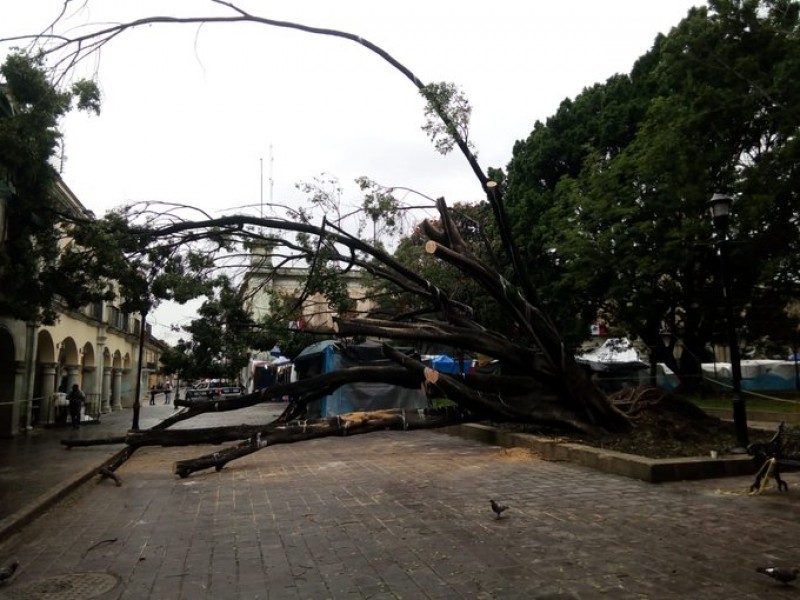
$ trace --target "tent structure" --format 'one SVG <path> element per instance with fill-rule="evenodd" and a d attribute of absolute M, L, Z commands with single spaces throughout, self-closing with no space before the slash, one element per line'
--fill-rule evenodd
<path fill-rule="evenodd" d="M 361 382 L 347 384 L 340 387 L 333 393 L 308 405 L 306 413 L 310 416 L 332 416 L 350 412 L 397 408 L 417 409 L 427 407 L 429 403 L 426 395 L 419 389 L 410 389 L 384 383 Z M 307 347 L 293 360 L 293 367 L 296 378 L 300 380 L 358 365 L 395 364 L 383 357 L 380 345 L 367 343 L 355 345 L 346 345 L 336 340 L 324 340 Z"/>
<path fill-rule="evenodd" d="M 473 359 L 463 359 L 460 368 L 458 361 L 454 358 L 446 354 L 438 354 L 436 355 L 430 355 L 423 357 L 423 362 L 430 365 L 430 367 L 442 373 L 451 374 L 465 373 L 469 372 L 475 362 Z"/>
<path fill-rule="evenodd" d="M 249 361 L 248 367 L 243 372 L 242 380 L 248 393 L 269 387 L 278 383 L 288 382 L 291 375 L 291 362 L 286 356 L 277 356 L 270 354 L 260 353 Z"/>
<path fill-rule="evenodd" d="M 639 353 L 627 338 L 609 338 L 599 347 L 576 356 L 576 362 L 586 366 L 593 371 L 600 372 L 646 368 L 648 364 L 640 359 Z"/>
<path fill-rule="evenodd" d="M 609 338 L 599 347 L 574 357 L 576 362 L 590 372 L 597 385 L 602 389 L 609 391 L 628 385 L 639 385 L 649 366 L 648 364 L 640 359 L 639 353 L 627 338 Z"/>
<path fill-rule="evenodd" d="M 796 361 L 790 361 L 758 359 L 741 360 L 741 389 L 751 391 L 786 391 L 800 389 L 800 367 Z M 732 379 L 732 365 L 728 362 L 718 362 L 714 363 L 705 363 L 701 365 L 704 379 L 718 381 L 729 385 Z"/>

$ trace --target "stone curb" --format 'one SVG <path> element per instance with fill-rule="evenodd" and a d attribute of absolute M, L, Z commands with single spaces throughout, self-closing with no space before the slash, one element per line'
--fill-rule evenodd
<path fill-rule="evenodd" d="M 747 475 L 754 474 L 755 470 L 751 457 L 744 455 L 723 455 L 718 458 L 700 457 L 655 459 L 573 443 L 569 443 L 530 434 L 506 432 L 493 427 L 480 424 L 461 424 L 438 429 L 443 433 L 498 446 L 527 448 L 542 456 L 545 460 L 566 461 L 596 469 L 607 473 L 620 475 L 653 483 Z"/>
<path fill-rule="evenodd" d="M 5 542 L 9 537 L 18 532 L 37 518 L 55 504 L 67 496 L 73 491 L 96 475 L 101 467 L 110 459 L 116 459 L 127 449 L 122 449 L 107 457 L 97 465 L 62 481 L 32 501 L 28 505 L 5 518 L 0 521 L 0 543 Z"/>

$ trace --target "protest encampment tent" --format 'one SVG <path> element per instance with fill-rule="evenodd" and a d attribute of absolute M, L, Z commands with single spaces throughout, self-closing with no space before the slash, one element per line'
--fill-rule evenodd
<path fill-rule="evenodd" d="M 333 393 L 309 404 L 307 408 L 307 416 L 332 416 L 350 412 L 398 408 L 415 409 L 428 407 L 429 403 L 427 396 L 418 388 L 410 389 L 391 384 L 372 382 L 348 383 L 340 387 Z M 395 363 L 383 357 L 381 345 L 375 343 L 345 344 L 337 340 L 324 340 L 309 346 L 296 356 L 293 362 L 295 377 L 299 380 L 359 365 L 394 365 Z M 412 349 L 397 348 L 408 355 L 414 353 Z"/>

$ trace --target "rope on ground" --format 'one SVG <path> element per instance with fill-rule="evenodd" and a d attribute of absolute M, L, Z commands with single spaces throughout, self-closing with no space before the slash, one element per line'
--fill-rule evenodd
<path fill-rule="evenodd" d="M 798 401 L 794 399 L 776 397 L 765 394 L 759 393 L 750 390 L 740 389 L 741 394 L 778 402 L 783 402 L 791 404 L 798 405 Z M 703 376 L 704 380 L 724 388 L 732 390 L 733 386 L 718 379 L 707 376 Z"/>

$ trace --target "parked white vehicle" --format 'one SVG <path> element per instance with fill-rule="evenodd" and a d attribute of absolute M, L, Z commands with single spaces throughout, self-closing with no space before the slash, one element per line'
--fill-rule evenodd
<path fill-rule="evenodd" d="M 232 385 L 219 381 L 214 380 L 203 382 L 187 390 L 185 395 L 186 400 L 198 400 L 205 399 L 210 400 L 233 396 L 238 396 L 242 394 L 243 390 L 240 386 Z"/>

